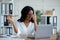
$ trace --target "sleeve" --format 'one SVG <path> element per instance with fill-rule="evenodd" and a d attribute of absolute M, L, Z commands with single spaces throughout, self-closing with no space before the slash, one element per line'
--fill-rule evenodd
<path fill-rule="evenodd" d="M 20 22 L 16 21 L 15 23 L 17 28 L 18 28 L 18 32 L 17 35 L 20 35 L 21 34 L 20 27 Z"/>

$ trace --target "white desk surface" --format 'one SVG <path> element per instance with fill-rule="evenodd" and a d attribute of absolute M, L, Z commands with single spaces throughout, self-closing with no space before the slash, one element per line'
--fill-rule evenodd
<path fill-rule="evenodd" d="M 39 39 L 35 39 L 27 38 L 27 36 L 0 36 L 0 40 L 56 40 L 57 39 L 57 35 L 53 35 L 53 36 L 50 37 L 52 38 L 47 38 Z"/>

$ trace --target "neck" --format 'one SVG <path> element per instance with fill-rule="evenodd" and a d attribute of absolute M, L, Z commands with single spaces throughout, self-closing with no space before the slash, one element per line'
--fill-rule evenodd
<path fill-rule="evenodd" d="M 23 22 L 28 23 L 29 23 L 29 20 L 26 20 Z"/>

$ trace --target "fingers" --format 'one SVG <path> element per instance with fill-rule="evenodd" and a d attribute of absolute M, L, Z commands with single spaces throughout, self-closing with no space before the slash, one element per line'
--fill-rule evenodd
<path fill-rule="evenodd" d="M 34 15 L 31 16 L 34 18 L 36 18 L 36 16 Z"/>
<path fill-rule="evenodd" d="M 11 15 L 7 15 L 7 19 L 9 19 L 13 17 Z"/>

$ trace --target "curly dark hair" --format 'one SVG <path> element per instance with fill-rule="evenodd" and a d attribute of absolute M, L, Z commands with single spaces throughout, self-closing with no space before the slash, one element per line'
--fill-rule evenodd
<path fill-rule="evenodd" d="M 27 17 L 29 11 L 32 10 L 34 15 L 34 9 L 33 8 L 29 6 L 26 6 L 22 9 L 21 14 L 21 18 L 16 21 L 20 22 L 24 22 Z M 32 18 L 31 18 L 30 22 L 34 22 Z"/>

